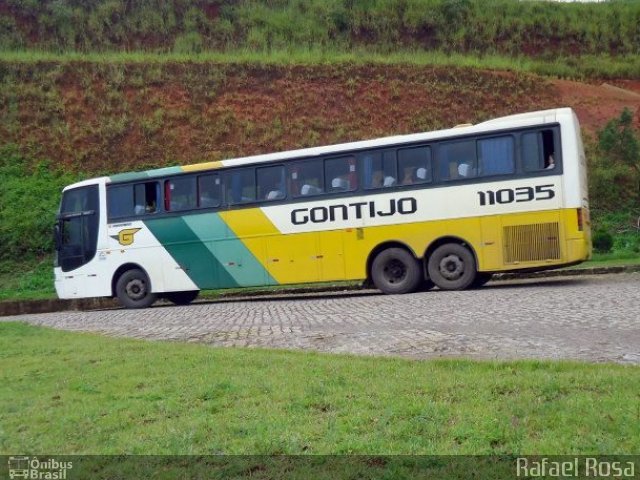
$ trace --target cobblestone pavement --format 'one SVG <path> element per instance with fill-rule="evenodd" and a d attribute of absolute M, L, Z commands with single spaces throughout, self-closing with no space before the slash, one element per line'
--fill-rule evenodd
<path fill-rule="evenodd" d="M 454 357 L 511 359 L 516 358 L 535 358 L 570 359 L 640 364 L 640 273 L 494 282 L 479 290 L 460 292 L 435 291 L 390 297 L 373 291 L 294 295 L 201 302 L 186 307 L 160 306 L 145 310 L 111 310 L 80 312 L 62 312 L 0 318 L 0 321 L 18 320 L 66 330 L 100 332 L 110 335 L 157 340 L 186 341 L 226 347 L 256 347 L 315 350 L 325 352 L 400 356 L 414 358 Z"/>

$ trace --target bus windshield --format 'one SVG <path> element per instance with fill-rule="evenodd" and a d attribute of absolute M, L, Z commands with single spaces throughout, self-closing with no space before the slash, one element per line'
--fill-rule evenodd
<path fill-rule="evenodd" d="M 89 262 L 95 255 L 96 251 L 99 214 L 98 206 L 99 202 L 98 185 L 93 185 L 69 190 L 63 193 L 59 215 L 55 230 L 55 235 L 57 258 L 56 264 L 60 266 L 64 272 L 73 270 Z"/>

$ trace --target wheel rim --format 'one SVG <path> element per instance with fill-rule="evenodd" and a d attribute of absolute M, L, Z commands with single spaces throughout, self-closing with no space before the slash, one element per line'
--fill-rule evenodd
<path fill-rule="evenodd" d="M 451 281 L 459 279 L 463 275 L 465 270 L 464 266 L 464 262 L 458 255 L 451 254 L 442 258 L 439 264 L 439 270 L 442 276 L 446 279 Z"/>
<path fill-rule="evenodd" d="M 146 290 L 146 283 L 142 279 L 136 278 L 127 283 L 126 288 L 126 292 L 128 297 L 133 300 L 139 300 L 145 297 L 147 293 Z"/>
<path fill-rule="evenodd" d="M 391 284 L 395 284 L 400 283 L 406 279 L 407 275 L 407 267 L 401 260 L 393 259 L 386 263 L 383 269 L 383 274 L 385 281 Z"/>

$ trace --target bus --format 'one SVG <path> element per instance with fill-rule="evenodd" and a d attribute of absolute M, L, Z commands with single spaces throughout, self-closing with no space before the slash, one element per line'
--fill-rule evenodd
<path fill-rule="evenodd" d="M 126 308 L 145 308 L 161 297 L 179 305 L 192 302 L 202 290 L 362 279 L 387 294 L 403 294 L 436 287 L 441 290 L 459 290 L 483 286 L 496 272 L 536 271 L 581 263 L 591 257 L 591 243 L 586 163 L 578 119 L 569 107 L 508 116 L 443 130 L 369 140 L 95 178 L 64 187 L 55 228 L 55 286 L 59 298 L 116 297 Z"/>

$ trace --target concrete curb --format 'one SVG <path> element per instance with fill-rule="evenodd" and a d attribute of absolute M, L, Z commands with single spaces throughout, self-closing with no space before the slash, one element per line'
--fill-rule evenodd
<path fill-rule="evenodd" d="M 53 299 L 39 300 L 9 301 L 0 302 L 0 317 L 17 315 L 45 313 L 63 311 L 75 311 L 120 308 L 119 304 L 115 299 L 105 298 L 88 298 L 90 299 L 66 300 Z M 497 281 L 574 276 L 612 274 L 640 272 L 640 265 L 582 268 L 523 273 L 505 273 L 495 274 L 492 280 Z M 278 295 L 362 290 L 364 287 L 360 285 L 336 285 L 334 286 L 316 286 L 247 292 L 241 291 L 222 293 L 219 297 L 206 299 L 210 301 L 230 299 L 242 297 L 257 297 Z"/>

